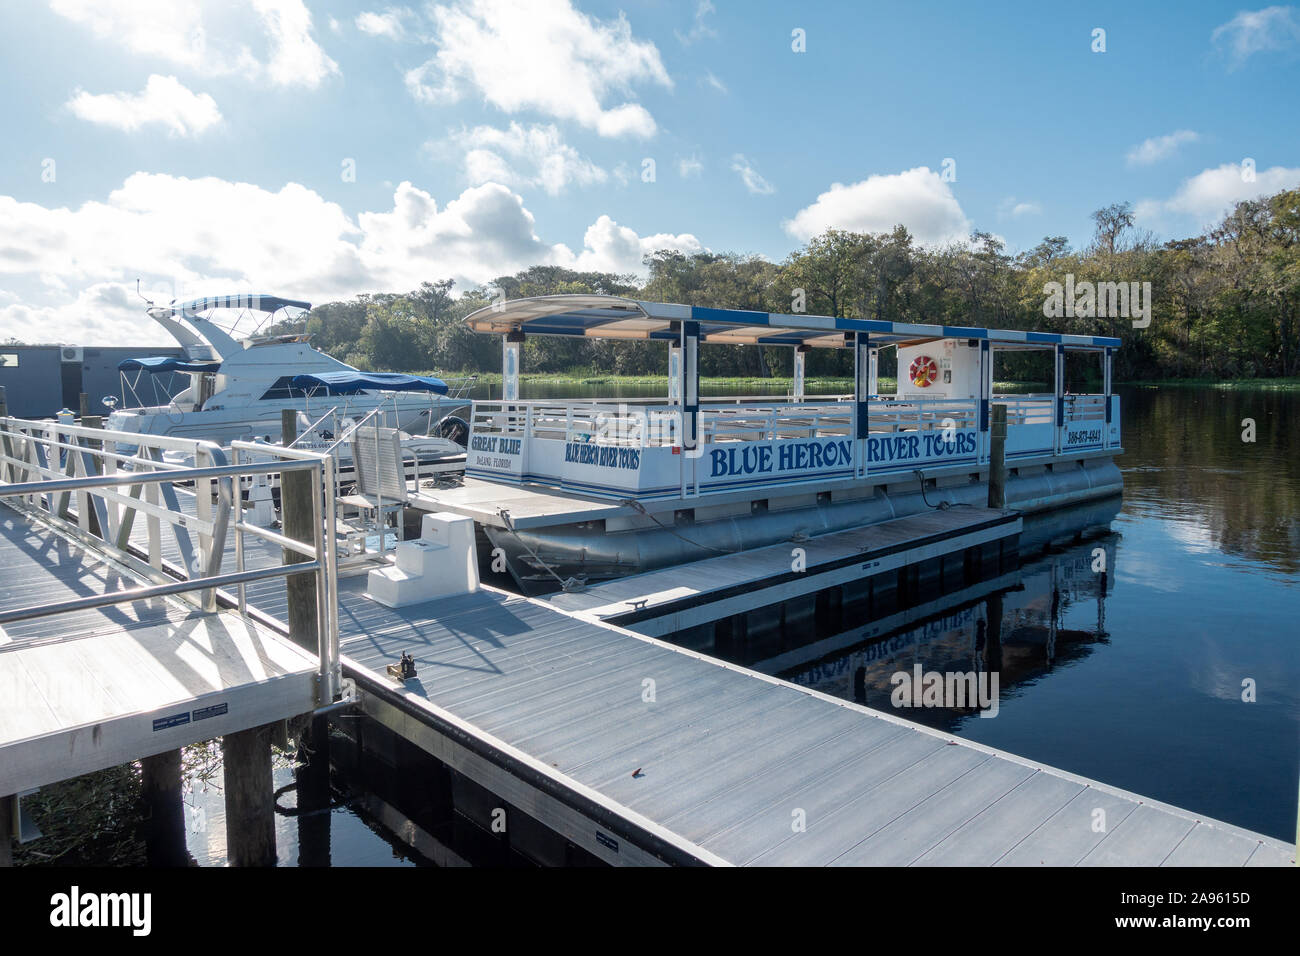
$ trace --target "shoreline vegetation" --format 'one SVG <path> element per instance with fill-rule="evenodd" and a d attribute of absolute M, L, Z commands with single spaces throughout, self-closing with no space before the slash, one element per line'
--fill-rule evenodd
<path fill-rule="evenodd" d="M 873 234 L 830 229 L 776 262 L 757 255 L 657 249 L 642 258 L 644 276 L 536 265 L 463 289 L 451 277 L 427 281 L 407 293 L 375 293 L 323 304 L 266 329 L 265 333 L 308 333 L 314 346 L 358 368 L 401 372 L 436 366 L 461 373 L 501 368 L 500 337 L 472 332 L 463 321 L 469 313 L 503 299 L 570 294 L 596 295 L 781 314 L 792 313 L 953 327 L 1008 329 L 1113 337 L 1122 341 L 1114 356 L 1114 381 L 1132 383 L 1179 381 L 1200 384 L 1259 380 L 1273 383 L 1300 375 L 1300 189 L 1239 203 L 1212 227 L 1193 237 L 1162 242 L 1140 228 L 1131 203 L 1117 203 L 1094 211 L 1095 234 L 1077 249 L 1063 236 L 1048 236 L 1030 250 L 1010 254 L 998 237 L 983 231 L 939 248 L 917 243 L 904 226 Z M 664 377 L 668 351 L 662 341 L 526 334 L 521 367 L 531 373 Z M 788 346 L 706 344 L 700 351 L 700 373 L 707 379 L 773 380 L 792 376 L 794 351 Z M 994 375 L 1005 382 L 1051 380 L 1052 356 L 1044 350 L 998 350 Z M 850 349 L 814 348 L 806 358 L 811 381 L 852 377 L 853 357 Z M 1072 391 L 1101 375 L 1095 356 L 1076 353 L 1066 355 L 1066 379 Z M 897 375 L 896 352 L 886 347 L 879 354 L 881 376 Z"/>
<path fill-rule="evenodd" d="M 572 373 L 551 372 L 521 373 L 520 384 L 566 386 L 659 387 L 667 394 L 667 375 L 621 375 L 581 371 Z M 1199 378 L 1116 381 L 1115 386 L 1152 388 L 1185 387 L 1237 390 L 1263 390 L 1300 391 L 1300 377 L 1220 379 Z M 762 388 L 765 393 L 778 394 L 782 391 L 789 392 L 793 381 L 790 377 L 700 376 L 701 389 Z M 851 394 L 854 380 L 844 377 L 808 376 L 805 381 L 806 394 Z M 994 387 L 997 392 L 1014 393 L 1051 390 L 1050 383 L 1030 381 L 994 381 Z M 500 386 L 503 378 L 498 372 L 477 374 L 477 386 Z M 879 375 L 878 384 L 886 392 L 896 391 L 896 379 Z M 450 379 L 464 378 L 463 373 L 435 371 L 419 373 Z"/>

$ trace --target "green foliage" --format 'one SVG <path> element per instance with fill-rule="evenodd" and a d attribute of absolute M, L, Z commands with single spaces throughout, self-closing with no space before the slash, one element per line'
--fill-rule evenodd
<path fill-rule="evenodd" d="M 319 306 L 303 321 L 281 323 L 277 331 L 308 331 L 315 345 L 353 365 L 380 370 L 492 373 L 501 367 L 498 338 L 469 332 L 463 318 L 496 298 L 585 293 L 725 308 L 862 317 L 889 321 L 1111 335 L 1123 339 L 1115 368 L 1116 379 L 1289 377 L 1300 374 L 1300 191 L 1288 191 L 1238 205 L 1219 225 L 1200 236 L 1159 245 L 1135 230 L 1131 204 L 1117 203 L 1095 211 L 1096 234 L 1085 250 L 1071 250 L 1064 237 L 1047 237 L 1032 250 L 1012 258 L 995 236 L 977 231 L 969 241 L 940 248 L 919 248 L 901 225 L 889 233 L 863 234 L 830 229 L 776 264 L 757 256 L 660 250 L 646 257 L 647 281 L 638 287 L 636 277 L 538 265 L 452 297 L 452 281 L 427 282 L 406 295 L 376 294 Z M 666 351 L 659 342 L 532 336 L 524 344 L 524 368 L 532 372 L 632 376 L 666 375 Z M 1045 282 L 1063 282 L 1067 272 L 1078 282 L 1151 282 L 1152 323 L 1138 330 L 1125 318 L 1047 318 L 1043 312 Z M 700 353 L 703 376 L 766 379 L 791 375 L 791 350 L 773 347 L 706 346 Z M 808 376 L 843 377 L 853 374 L 849 350 L 815 349 L 808 358 Z M 1025 381 L 1042 380 L 1041 355 L 1005 353 L 999 355 L 998 376 Z M 894 373 L 892 353 L 882 353 L 881 374 Z"/>
<path fill-rule="evenodd" d="M 145 862 L 145 845 L 139 833 L 139 805 L 141 790 L 139 763 L 132 763 L 110 768 L 42 787 L 37 793 L 24 798 L 24 806 L 43 835 L 40 839 L 27 844 L 15 844 L 14 861 L 16 865 L 68 865 L 72 866 L 123 865 L 143 866 Z"/>

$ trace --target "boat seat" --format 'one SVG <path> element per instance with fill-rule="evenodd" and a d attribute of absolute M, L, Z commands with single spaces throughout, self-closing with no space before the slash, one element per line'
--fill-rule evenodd
<path fill-rule="evenodd" d="M 394 428 L 376 427 L 362 427 L 353 432 L 351 443 L 356 482 L 356 492 L 336 499 L 346 509 L 354 509 L 363 514 L 373 513 L 377 524 L 384 525 L 388 515 L 401 512 L 409 503 L 410 495 L 406 479 L 406 468 L 402 453 L 400 431 Z"/>

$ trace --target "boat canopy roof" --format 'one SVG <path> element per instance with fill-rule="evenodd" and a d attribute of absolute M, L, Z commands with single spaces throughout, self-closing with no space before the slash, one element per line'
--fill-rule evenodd
<path fill-rule="evenodd" d="M 210 296 L 192 300 L 188 302 L 157 308 L 159 312 L 171 315 L 183 315 L 196 314 L 215 309 L 234 309 L 268 313 L 273 313 L 283 308 L 293 308 L 308 310 L 312 307 L 309 302 L 284 298 L 279 296 L 258 294 L 237 294 L 222 296 Z"/>
<path fill-rule="evenodd" d="M 293 388 L 307 391 L 323 387 L 333 394 L 350 394 L 365 390 L 406 391 L 427 391 L 445 395 L 448 391 L 447 384 L 438 378 L 397 373 L 380 373 L 343 370 L 335 372 L 326 372 L 298 375 L 293 378 L 291 384 Z"/>
<path fill-rule="evenodd" d="M 481 308 L 466 317 L 466 323 L 475 332 L 503 334 L 522 331 L 526 334 L 672 341 L 679 337 L 679 322 L 699 322 L 701 341 L 718 344 L 808 346 L 830 348 L 849 347 L 858 332 L 867 334 L 873 346 L 917 344 L 943 338 L 987 339 L 1002 349 L 1032 349 L 1064 344 L 1067 348 L 1095 350 L 1120 347 L 1120 339 L 1109 337 L 917 324 L 800 314 L 784 314 L 650 302 L 604 295 L 558 295 L 515 299 Z"/>
<path fill-rule="evenodd" d="M 214 361 L 198 361 L 176 356 L 156 356 L 154 357 L 128 358 L 118 363 L 118 369 L 124 371 L 143 370 L 152 375 L 174 372 L 197 372 L 216 371 L 222 363 Z"/>

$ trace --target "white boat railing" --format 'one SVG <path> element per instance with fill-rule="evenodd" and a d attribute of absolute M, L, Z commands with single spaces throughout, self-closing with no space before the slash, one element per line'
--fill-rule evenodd
<path fill-rule="evenodd" d="M 640 406 L 611 402 L 539 400 L 506 402 L 494 400 L 474 402 L 471 422 L 472 434 L 605 444 L 646 448 L 674 446 L 680 442 L 681 408 L 674 405 Z M 853 402 L 774 402 L 769 395 L 762 404 L 740 405 L 707 401 L 700 405 L 700 433 L 705 443 L 824 437 L 851 437 L 856 413 Z M 869 402 L 870 431 L 888 433 L 972 427 L 976 422 L 979 407 L 973 399 L 911 401 L 880 398 Z M 1052 412 L 1050 399 L 1044 407 L 1049 418 Z"/>
<path fill-rule="evenodd" d="M 774 484 L 940 467 L 987 464 L 989 449 L 987 414 L 981 422 L 981 403 L 973 399 L 916 399 L 876 396 L 865 402 L 866 437 L 858 436 L 859 403 L 816 399 L 798 401 L 765 396 L 745 402 L 702 400 L 698 411 L 698 449 L 682 449 L 682 406 L 662 403 L 577 400 L 476 401 L 473 405 L 467 474 L 483 477 L 550 484 L 597 495 L 644 496 L 703 493 L 770 481 Z M 1108 417 L 1105 395 L 1019 395 L 993 397 L 1008 408 L 1008 459 L 1119 447 L 1118 398 Z"/>

